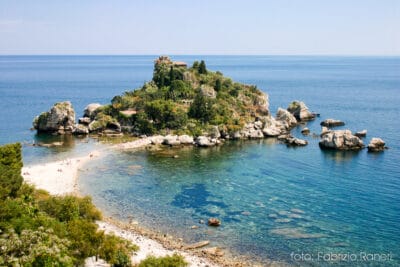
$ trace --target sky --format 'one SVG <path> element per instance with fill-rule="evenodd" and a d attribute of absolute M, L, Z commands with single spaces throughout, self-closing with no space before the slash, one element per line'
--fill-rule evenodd
<path fill-rule="evenodd" d="M 67 0 L 0 0 L 0 54 L 6 55 L 25 54 L 66 54 L 108 54 L 112 55 L 145 54 L 154 54 L 254 55 L 400 55 L 400 0 L 229 0 Z"/>

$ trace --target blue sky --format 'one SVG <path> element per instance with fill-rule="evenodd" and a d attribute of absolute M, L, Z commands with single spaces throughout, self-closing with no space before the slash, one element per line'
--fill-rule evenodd
<path fill-rule="evenodd" d="M 229 54 L 302 55 L 400 55 L 400 0 L 246 0 L 242 1 L 230 0 L 130 0 L 67 0 L 0 0 L 0 54 Z"/>

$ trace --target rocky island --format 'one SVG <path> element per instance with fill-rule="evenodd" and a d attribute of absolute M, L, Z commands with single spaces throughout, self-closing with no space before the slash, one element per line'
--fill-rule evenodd
<path fill-rule="evenodd" d="M 268 95 L 255 86 L 235 82 L 218 71 L 214 72 L 207 69 L 204 61 L 195 61 L 191 67 L 187 67 L 186 63 L 173 61 L 167 56 L 160 56 L 154 63 L 153 79 L 141 87 L 112 98 L 111 103 L 107 105 L 96 103 L 89 104 L 84 111 L 84 116 L 75 123 L 75 113 L 70 102 L 63 102 L 57 103 L 48 111 L 35 118 L 32 125 L 40 133 L 85 135 L 92 133 L 108 136 L 119 136 L 127 134 L 139 137 L 153 136 L 145 142 L 140 142 L 141 145 L 149 143 L 167 145 L 171 146 L 192 144 L 203 147 L 215 146 L 228 139 L 259 139 L 269 137 L 275 137 L 284 144 L 291 146 L 306 146 L 308 142 L 290 135 L 291 129 L 298 125 L 314 119 L 320 114 L 310 112 L 305 103 L 300 101 L 294 101 L 289 104 L 287 109 L 279 107 L 274 118 L 270 112 Z M 346 125 L 343 121 L 332 119 L 326 119 L 320 123 L 322 127 L 321 139 L 318 145 L 323 149 L 346 150 L 359 150 L 366 147 L 360 138 L 366 136 L 366 129 L 353 135 L 350 130 L 333 130 L 329 128 Z M 371 144 L 369 151 L 383 151 L 380 145 L 378 150 Z M 306 126 L 302 131 L 303 135 L 310 135 L 310 131 Z"/>

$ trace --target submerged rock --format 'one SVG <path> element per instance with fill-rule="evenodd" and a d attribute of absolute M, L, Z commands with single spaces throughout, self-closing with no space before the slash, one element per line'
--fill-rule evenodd
<path fill-rule="evenodd" d="M 219 219 L 215 218 L 211 218 L 209 219 L 208 220 L 208 225 L 211 226 L 219 226 L 221 225 L 221 221 Z"/>
<path fill-rule="evenodd" d="M 383 151 L 388 148 L 385 146 L 385 142 L 380 138 L 372 138 L 368 146 L 368 152 L 379 152 Z"/>
<path fill-rule="evenodd" d="M 329 127 L 344 126 L 345 124 L 344 122 L 340 120 L 331 119 L 327 119 L 323 121 L 319 124 L 322 126 Z"/>
<path fill-rule="evenodd" d="M 306 121 L 315 119 L 316 115 L 315 114 L 310 112 L 308 108 L 303 101 L 293 101 L 289 106 L 287 109 L 290 113 L 294 115 L 295 118 L 299 121 Z"/>
<path fill-rule="evenodd" d="M 323 135 L 323 136 L 320 142 L 319 141 L 319 146 L 324 149 L 349 150 L 359 150 L 365 147 L 361 139 L 356 136 L 352 134 L 350 130 L 337 130 L 335 131 L 331 131 Z"/>
<path fill-rule="evenodd" d="M 71 134 L 75 126 L 75 112 L 70 101 L 66 101 L 64 102 L 60 102 L 55 104 L 48 112 L 44 112 L 39 116 L 34 119 L 33 124 L 34 128 L 39 132 L 51 133 L 64 134 Z"/>

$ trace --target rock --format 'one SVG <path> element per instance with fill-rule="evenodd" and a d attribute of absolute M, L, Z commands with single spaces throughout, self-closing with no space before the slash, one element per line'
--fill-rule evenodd
<path fill-rule="evenodd" d="M 288 111 L 284 109 L 280 108 L 279 107 L 276 116 L 276 120 L 282 122 L 284 126 L 284 128 L 289 129 L 297 125 L 297 121 L 295 117 Z"/>
<path fill-rule="evenodd" d="M 101 104 L 97 103 L 92 103 L 88 105 L 87 105 L 85 109 L 84 110 L 84 117 L 87 117 L 91 119 L 92 120 L 94 119 L 97 113 L 96 114 L 96 110 L 102 106 Z"/>
<path fill-rule="evenodd" d="M 219 226 L 221 225 L 221 221 L 219 219 L 215 218 L 211 218 L 209 219 L 208 220 L 208 225 L 211 226 Z"/>
<path fill-rule="evenodd" d="M 178 136 L 178 140 L 181 144 L 185 144 L 189 145 L 194 143 L 194 141 L 193 137 L 186 135 L 180 135 L 182 136 Z"/>
<path fill-rule="evenodd" d="M 75 112 L 71 104 L 68 100 L 64 102 L 60 102 L 55 104 L 48 112 L 44 112 L 39 116 L 34 119 L 33 124 L 34 128 L 39 132 L 52 133 L 63 134 L 68 133 L 72 133 L 75 126 Z"/>
<path fill-rule="evenodd" d="M 281 134 L 281 130 L 278 128 L 274 126 L 272 126 L 270 127 L 262 129 L 264 130 L 262 131 L 265 137 L 275 137 L 280 135 Z"/>
<path fill-rule="evenodd" d="M 182 143 L 178 140 L 178 136 L 176 135 L 168 135 L 166 136 L 165 136 L 163 141 L 162 144 L 172 146 L 176 146 L 181 144 Z"/>
<path fill-rule="evenodd" d="M 326 134 L 332 131 L 327 128 L 328 127 L 323 126 L 321 132 L 320 136 L 322 137 Z"/>
<path fill-rule="evenodd" d="M 262 129 L 263 125 L 262 121 L 257 121 L 255 122 L 254 123 L 254 128 L 258 130 Z"/>
<path fill-rule="evenodd" d="M 342 126 L 346 124 L 342 121 L 333 119 L 327 119 L 323 121 L 320 124 L 321 126 L 330 127 Z"/>
<path fill-rule="evenodd" d="M 200 227 L 196 225 L 192 225 L 191 228 L 192 229 L 198 229 Z"/>
<path fill-rule="evenodd" d="M 188 245 L 187 245 L 182 248 L 186 250 L 190 249 L 194 249 L 199 248 L 206 246 L 211 242 L 207 240 L 206 241 L 202 241 Z"/>
<path fill-rule="evenodd" d="M 355 133 L 355 136 L 360 137 L 365 137 L 367 134 L 367 130 L 363 129 L 365 130 L 360 131 Z"/>
<path fill-rule="evenodd" d="M 200 136 L 198 137 L 197 137 L 195 142 L 196 144 L 197 145 L 201 147 L 208 147 L 213 146 L 217 143 L 211 142 L 209 138 L 205 136 Z"/>
<path fill-rule="evenodd" d="M 76 135 L 84 135 L 89 134 L 89 130 L 87 126 L 80 124 L 76 124 L 72 133 Z"/>
<path fill-rule="evenodd" d="M 233 139 L 241 139 L 242 137 L 242 135 L 240 131 L 237 131 L 233 133 Z"/>
<path fill-rule="evenodd" d="M 335 131 L 331 131 L 323 135 L 323 136 L 320 142 L 319 141 L 319 146 L 324 149 L 349 150 L 359 150 L 365 147 L 361 139 L 356 136 L 353 135 L 350 130 L 337 130 Z"/>
<path fill-rule="evenodd" d="M 200 92 L 203 96 L 214 99 L 216 98 L 216 93 L 213 87 L 209 86 L 210 85 L 203 84 L 202 86 L 201 84 Z"/>
<path fill-rule="evenodd" d="M 305 146 L 309 143 L 305 140 L 299 139 L 294 137 L 289 134 L 288 135 L 282 136 L 280 136 L 279 140 L 281 140 L 287 144 L 287 145 L 296 146 Z"/>
<path fill-rule="evenodd" d="M 269 98 L 267 94 L 261 91 L 259 95 L 256 95 L 255 100 L 254 98 L 253 103 L 255 107 L 257 112 L 263 115 L 267 115 L 266 116 L 270 115 L 269 108 Z"/>
<path fill-rule="evenodd" d="M 208 133 L 211 138 L 220 138 L 221 136 L 221 134 L 219 130 L 218 126 L 210 126 L 208 129 Z"/>
<path fill-rule="evenodd" d="M 99 122 L 96 120 L 92 121 L 88 126 L 89 132 L 94 132 L 101 131 L 103 129 L 103 125 Z"/>
<path fill-rule="evenodd" d="M 308 108 L 305 104 L 304 102 L 298 101 L 293 101 L 289 106 L 287 109 L 290 113 L 294 115 L 295 118 L 299 121 L 306 121 L 315 119 L 316 115 L 315 114 L 310 112 Z"/>
<path fill-rule="evenodd" d="M 224 253 L 220 248 L 216 247 L 210 247 L 212 248 L 207 248 L 202 250 L 203 253 L 206 254 L 213 256 L 221 257 L 224 256 Z"/>
<path fill-rule="evenodd" d="M 271 116 L 267 117 L 266 116 L 264 123 L 264 128 L 262 131 L 265 137 L 275 137 L 281 135 L 282 131 L 276 120 Z"/>
<path fill-rule="evenodd" d="M 309 128 L 306 127 L 302 129 L 301 132 L 303 135 L 307 135 L 311 133 L 310 132 Z"/>
<path fill-rule="evenodd" d="M 388 148 L 386 147 L 385 146 L 385 142 L 380 138 L 374 138 L 376 137 L 372 138 L 368 146 L 368 152 L 379 152 L 383 151 Z"/>
<path fill-rule="evenodd" d="M 88 125 L 90 124 L 91 120 L 89 117 L 82 117 L 84 118 L 79 118 L 78 120 L 79 124 L 83 124 Z"/>
<path fill-rule="evenodd" d="M 116 121 L 111 121 L 107 123 L 106 128 L 106 129 L 114 131 L 119 133 L 121 132 L 121 128 L 120 124 Z"/>
<path fill-rule="evenodd" d="M 150 136 L 150 140 L 151 144 L 155 145 L 159 145 L 163 143 L 161 142 L 163 142 L 165 137 L 161 135 L 156 135 L 151 137 Z"/>

